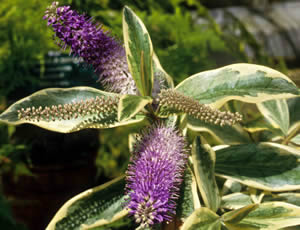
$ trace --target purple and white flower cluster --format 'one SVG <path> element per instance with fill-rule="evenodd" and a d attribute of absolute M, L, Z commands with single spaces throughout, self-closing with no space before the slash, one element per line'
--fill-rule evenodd
<path fill-rule="evenodd" d="M 182 177 L 184 172 L 187 159 L 186 146 L 184 138 L 175 128 L 167 127 L 159 123 L 153 125 L 143 133 L 137 142 L 127 171 L 127 185 L 126 190 L 129 197 L 128 206 L 130 214 L 134 216 L 136 222 L 140 224 L 140 227 L 147 227 L 164 221 L 169 222 L 175 214 L 176 202 L 179 196 L 180 185 L 182 181 Z"/>
<path fill-rule="evenodd" d="M 99 75 L 99 80 L 101 81 L 108 91 L 124 94 L 137 94 L 135 83 L 129 72 L 126 57 L 125 50 L 121 43 L 114 38 L 108 31 L 104 31 L 101 26 L 94 24 L 91 19 L 85 15 L 80 15 L 75 11 L 70 9 L 70 6 L 64 6 L 58 7 L 58 2 L 53 2 L 52 5 L 47 8 L 44 18 L 48 20 L 48 25 L 51 25 L 56 35 L 59 39 L 59 45 L 64 49 L 69 46 L 72 54 L 77 57 L 81 57 L 85 62 L 92 65 L 95 70 Z"/>

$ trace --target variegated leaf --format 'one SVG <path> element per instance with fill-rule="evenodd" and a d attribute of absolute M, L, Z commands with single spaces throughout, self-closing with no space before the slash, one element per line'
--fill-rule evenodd
<path fill-rule="evenodd" d="M 187 128 L 188 128 L 196 132 L 204 133 L 208 133 L 218 144 L 236 144 L 247 143 L 251 142 L 249 135 L 244 131 L 240 125 L 228 126 L 224 126 L 222 127 L 218 125 L 210 124 L 190 116 L 187 116 Z"/>
<path fill-rule="evenodd" d="M 221 207 L 223 208 L 230 209 L 238 209 L 251 204 L 253 203 L 250 196 L 248 194 L 237 192 L 238 193 L 233 193 L 222 197 Z"/>
<path fill-rule="evenodd" d="M 290 114 L 290 130 L 292 130 L 298 128 L 300 125 L 300 97 L 294 97 L 296 98 L 292 98 L 287 101 L 288 102 L 288 106 Z"/>
<path fill-rule="evenodd" d="M 288 193 L 283 193 L 273 194 L 265 195 L 263 198 L 263 202 L 274 201 L 280 201 L 292 204 L 300 207 L 300 193 L 292 192 Z"/>
<path fill-rule="evenodd" d="M 245 123 L 244 129 L 251 133 L 259 132 L 264 131 L 270 131 L 275 134 L 273 135 L 282 136 L 283 134 L 282 132 L 279 128 L 275 128 L 267 119 L 263 117 L 260 117 L 256 119 L 251 121 L 246 124 Z"/>
<path fill-rule="evenodd" d="M 176 216 L 183 220 L 184 220 L 193 213 L 195 209 L 200 207 L 199 198 L 197 194 L 197 187 L 195 190 L 196 181 L 194 176 L 190 168 L 186 168 L 184 176 L 184 179 L 181 186 L 180 192 L 180 196 L 178 201 L 177 204 Z"/>
<path fill-rule="evenodd" d="M 250 204 L 248 205 L 243 207 L 226 213 L 222 216 L 224 222 L 231 223 L 238 223 L 243 219 L 251 212 L 258 208 L 258 204 Z"/>
<path fill-rule="evenodd" d="M 123 122 L 121 121 L 125 121 L 133 117 L 139 112 L 144 109 L 144 107 L 152 102 L 152 98 L 150 97 L 145 97 L 134 95 L 122 95 L 120 98 L 120 100 L 118 106 L 118 121 Z"/>
<path fill-rule="evenodd" d="M 113 224 L 114 222 L 123 223 L 127 225 L 131 222 L 126 220 L 128 211 L 124 209 L 124 193 L 125 181 L 123 176 L 100 186 L 88 190 L 74 197 L 65 203 L 56 214 L 47 227 L 46 230 L 64 230 L 68 229 L 77 230 L 81 230 L 94 229 Z"/>
<path fill-rule="evenodd" d="M 174 85 L 172 77 L 168 75 L 161 65 L 158 58 L 156 54 L 154 52 L 153 57 L 153 66 L 154 78 L 156 79 L 157 83 L 161 84 L 165 87 L 163 88 L 174 88 Z M 153 87 L 154 89 L 158 86 L 154 85 Z"/>
<path fill-rule="evenodd" d="M 289 113 L 288 106 L 286 100 L 282 99 L 276 99 L 278 100 L 273 100 L 267 101 L 260 103 L 257 104 L 258 108 L 263 115 L 270 123 L 274 128 L 279 128 L 285 136 L 286 135 L 287 135 L 289 128 Z"/>
<path fill-rule="evenodd" d="M 141 122 L 145 117 L 142 115 L 138 115 L 134 118 L 119 122 L 117 116 L 117 110 L 119 99 L 119 94 L 110 93 L 89 87 L 74 87 L 72 88 L 52 88 L 41 90 L 16 102 L 0 115 L 0 121 L 8 124 L 15 125 L 26 123 L 32 124 L 53 131 L 67 133 L 76 131 L 87 128 L 108 128 Z M 30 112 L 25 111 L 30 110 Z"/>
<path fill-rule="evenodd" d="M 237 181 L 248 186 L 269 191 L 286 191 L 300 189 L 300 167 L 299 163 L 300 151 L 294 148 L 287 146 L 273 143 L 269 143 L 234 145 L 229 147 L 216 150 L 216 172 L 218 176 L 228 179 L 236 180 Z"/>
<path fill-rule="evenodd" d="M 296 148 L 300 150 L 300 134 L 299 134 L 295 136 L 290 140 L 290 143 L 296 147 Z"/>
<path fill-rule="evenodd" d="M 213 107 L 219 108 L 229 100 L 238 100 L 251 103 L 259 103 L 267 100 L 292 97 L 299 94 L 297 87 L 288 77 L 277 71 L 267 67 L 251 64 L 234 64 L 217 69 L 198 73 L 188 78 L 175 87 L 177 90 L 187 96 L 189 96 L 204 104 L 209 104 Z"/>
<path fill-rule="evenodd" d="M 300 207 L 282 202 L 270 202 L 264 203 L 259 205 L 258 208 L 250 212 L 247 216 L 237 223 L 233 223 L 225 222 L 225 225 L 231 230 L 276 230 L 281 229 L 285 227 L 300 225 Z"/>
<path fill-rule="evenodd" d="M 154 80 L 152 64 L 153 53 L 153 49 L 151 40 L 147 30 L 143 23 L 139 18 L 129 7 L 125 6 L 123 13 L 123 31 L 125 47 L 126 53 L 129 69 L 140 93 L 143 96 L 151 96 L 153 83 Z"/>
<path fill-rule="evenodd" d="M 215 163 L 216 157 L 215 153 L 209 145 L 205 141 L 205 140 L 199 137 L 196 137 L 193 144 L 192 153 L 193 164 L 198 187 L 205 204 L 207 207 L 214 211 L 217 211 L 220 205 L 221 199 L 218 188 L 216 183 L 214 174 L 215 168 Z"/>
<path fill-rule="evenodd" d="M 288 139 L 284 140 L 284 143 L 288 143 L 289 140 L 292 139 L 297 136 L 300 132 L 300 97 L 296 97 L 288 100 L 288 104 L 290 115 L 290 127 L 288 133 Z M 297 139 L 297 138 L 293 141 L 295 142 Z"/>
<path fill-rule="evenodd" d="M 221 221 L 219 216 L 208 208 L 202 207 L 203 208 L 196 209 L 193 213 L 193 214 L 188 217 L 180 229 L 181 230 L 221 230 Z"/>

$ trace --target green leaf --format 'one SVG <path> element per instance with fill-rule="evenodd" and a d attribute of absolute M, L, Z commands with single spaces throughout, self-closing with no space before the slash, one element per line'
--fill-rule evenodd
<path fill-rule="evenodd" d="M 264 131 L 271 131 L 274 135 L 281 136 L 283 135 L 282 130 L 279 129 L 274 127 L 265 117 L 261 116 L 262 117 L 258 117 L 258 118 L 246 123 L 243 127 L 246 130 L 251 133 L 259 132 Z"/>
<path fill-rule="evenodd" d="M 92 227 L 84 227 L 81 229 L 86 230 L 126 230 L 130 228 L 133 229 L 135 229 L 136 226 L 135 225 L 132 221 L 132 218 L 128 217 L 123 217 L 125 218 L 121 218 L 111 223 L 100 225 L 102 226 Z"/>
<path fill-rule="evenodd" d="M 222 216 L 224 222 L 233 223 L 237 223 L 239 222 L 249 214 L 249 213 L 257 208 L 258 208 L 258 204 L 250 204 L 248 205 L 243 207 L 236 210 L 231 211 L 226 213 Z"/>
<path fill-rule="evenodd" d="M 187 96 L 189 96 L 204 104 L 209 104 L 214 107 L 220 107 L 228 101 L 233 99 L 251 103 L 257 103 L 273 99 L 292 97 L 299 94 L 297 87 L 288 77 L 277 71 L 267 67 L 251 64 L 234 64 L 225 67 L 196 74 L 188 78 L 175 87 L 177 90 Z"/>
<path fill-rule="evenodd" d="M 225 224 L 229 229 L 234 230 L 271 230 L 280 229 L 286 227 L 298 225 L 300 224 L 300 207 L 289 204 L 282 202 L 270 202 L 266 203 L 260 204 L 258 208 L 251 212 L 243 219 L 238 223 L 231 223 L 225 222 Z"/>
<path fill-rule="evenodd" d="M 300 133 L 300 97 L 295 97 L 297 98 L 292 98 L 288 100 L 288 104 L 290 115 L 290 127 L 288 133 L 288 138 L 290 139 L 294 137 L 298 134 Z"/>
<path fill-rule="evenodd" d="M 300 207 L 300 193 L 281 193 L 277 194 L 265 195 L 263 198 L 263 202 L 270 201 L 280 201 L 292 204 Z"/>
<path fill-rule="evenodd" d="M 204 139 L 201 140 L 200 137 L 196 137 L 193 143 L 192 152 L 192 156 L 195 174 L 196 179 L 199 190 L 206 206 L 212 210 L 217 211 L 220 205 L 221 199 L 215 178 L 215 162 L 216 158 L 215 153 L 210 146 L 206 143 Z"/>
<path fill-rule="evenodd" d="M 221 224 L 220 217 L 215 213 L 209 209 L 204 207 L 203 207 L 194 211 L 192 215 L 189 216 L 180 229 L 183 230 L 221 230 Z"/>
<path fill-rule="evenodd" d="M 123 13 L 123 31 L 125 47 L 129 69 L 140 93 L 143 96 L 151 96 L 152 89 L 154 78 L 153 73 L 152 62 L 153 52 L 152 43 L 148 32 L 143 23 L 133 11 L 125 5 Z"/>
<path fill-rule="evenodd" d="M 47 227 L 46 230 L 64 230 L 68 229 L 77 230 L 90 229 L 114 223 L 115 222 L 127 217 L 128 211 L 124 209 L 124 195 L 125 181 L 123 176 L 100 186 L 88 190 L 74 197 L 65 203 L 56 214 Z"/>
<path fill-rule="evenodd" d="M 193 213 L 196 208 L 197 204 L 195 204 L 195 198 L 194 194 L 198 191 L 192 187 L 196 184 L 196 183 L 195 179 L 193 175 L 193 174 L 189 168 L 187 168 L 184 175 L 184 179 L 181 186 L 180 192 L 180 196 L 178 201 L 177 204 L 176 216 L 181 218 L 179 219 L 185 219 Z M 199 199 L 197 195 L 196 198 L 198 198 Z"/>
<path fill-rule="evenodd" d="M 154 78 L 158 80 L 158 81 L 160 84 L 159 80 L 161 80 L 163 84 L 166 88 L 174 88 L 174 85 L 172 77 L 168 75 L 164 69 L 162 67 L 156 54 L 154 52 L 153 57 L 153 68 Z M 154 87 L 155 89 L 155 84 Z"/>
<path fill-rule="evenodd" d="M 53 88 L 41 90 L 15 103 L 0 115 L 0 122 L 2 122 L 13 125 L 17 125 L 27 123 L 33 124 L 46 129 L 58 132 L 67 133 L 76 131 L 87 128 L 108 128 L 140 122 L 144 119 L 144 116 L 140 115 L 128 120 L 120 122 L 117 119 L 117 104 L 114 108 L 110 103 L 104 104 L 100 109 L 100 105 L 95 102 L 92 107 L 89 104 L 89 100 L 95 100 L 101 98 L 105 101 L 109 100 L 118 102 L 119 98 L 119 94 L 109 93 L 89 87 L 74 87 L 72 88 L 67 88 L 63 89 L 57 88 Z M 37 109 L 41 106 L 44 110 L 46 106 L 51 108 L 51 106 L 68 105 L 74 105 L 74 103 L 77 105 L 86 106 L 87 108 L 81 108 L 81 112 L 72 112 L 72 117 L 65 119 L 56 118 L 53 122 L 50 116 L 49 121 L 42 119 L 39 120 L 35 119 L 28 120 L 18 117 L 18 110 L 35 107 Z M 89 109 L 94 109 L 83 115 L 83 110 L 87 111 Z M 78 117 L 75 117 L 75 113 L 77 113 Z"/>
<path fill-rule="evenodd" d="M 118 106 L 118 119 L 120 122 L 125 121 L 133 117 L 145 107 L 146 105 L 151 103 L 152 102 L 152 98 L 150 97 L 145 97 L 134 95 L 122 95 L 120 98 L 120 100 Z"/>
<path fill-rule="evenodd" d="M 290 114 L 290 129 L 294 129 L 300 126 L 300 97 L 297 97 L 289 99 L 287 101 Z"/>
<path fill-rule="evenodd" d="M 218 176 L 228 179 L 236 180 L 237 181 L 248 186 L 269 191 L 286 191 L 300 189 L 300 166 L 298 162 L 300 155 L 297 149 L 283 145 L 272 143 L 260 143 L 256 144 L 247 144 L 231 146 L 229 147 L 216 150 L 216 172 Z"/>
<path fill-rule="evenodd" d="M 221 207 L 223 208 L 230 209 L 238 209 L 251 204 L 253 203 L 251 198 L 248 194 L 237 192 L 238 193 L 233 193 L 222 197 Z"/>
<path fill-rule="evenodd" d="M 236 144 L 247 143 L 251 142 L 251 141 L 248 134 L 242 129 L 240 125 L 228 126 L 224 126 L 222 127 L 218 125 L 210 124 L 190 116 L 187 116 L 187 127 L 192 130 L 196 132 L 207 133 L 218 143 L 221 144 L 229 144 L 227 145 Z"/>
<path fill-rule="evenodd" d="M 280 128 L 283 134 L 287 135 L 289 127 L 289 113 L 288 106 L 286 100 L 282 99 L 277 99 L 279 100 L 273 100 L 267 101 L 260 103 L 257 104 L 258 108 L 263 115 L 270 123 L 274 128 Z"/>
<path fill-rule="evenodd" d="M 298 149 L 300 146 L 300 134 L 297 135 L 291 139 L 291 142 L 296 145 L 297 145 Z"/>
<path fill-rule="evenodd" d="M 8 229 L 14 229 L 13 226 L 15 225 L 15 221 L 13 217 L 12 216 L 11 209 L 8 203 L 4 198 L 2 194 L 0 194 L 0 222 L 2 227 L 3 225 L 8 228 L 9 225 L 11 227 Z"/>

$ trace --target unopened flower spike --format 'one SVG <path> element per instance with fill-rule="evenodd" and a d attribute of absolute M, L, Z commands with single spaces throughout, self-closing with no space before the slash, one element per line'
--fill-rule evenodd
<path fill-rule="evenodd" d="M 99 81 L 110 91 L 122 94 L 136 94 L 137 91 L 135 83 L 129 71 L 126 59 L 125 50 L 121 43 L 114 38 L 109 32 L 105 31 L 92 22 L 92 19 L 84 15 L 80 15 L 75 11 L 70 9 L 70 6 L 65 6 L 59 7 L 57 2 L 53 2 L 52 5 L 47 8 L 44 18 L 48 20 L 48 25 L 51 25 L 56 35 L 61 41 L 59 45 L 64 49 L 69 46 L 73 55 L 77 57 L 81 57 L 85 62 L 92 65 L 98 75 L 99 73 Z"/>
<path fill-rule="evenodd" d="M 162 90 L 158 96 L 159 107 L 163 107 L 165 111 L 179 111 L 187 114 L 203 121 L 217 125 L 223 126 L 226 125 L 234 125 L 242 120 L 242 116 L 238 113 L 232 113 L 228 111 L 222 111 L 215 109 L 213 109 L 206 105 L 202 104 L 190 97 L 186 96 L 181 93 L 171 89 L 166 90 Z"/>
<path fill-rule="evenodd" d="M 118 104 L 119 98 L 107 97 L 96 97 L 95 99 L 93 98 L 76 102 L 66 104 L 62 104 L 43 107 L 42 106 L 36 107 L 32 107 L 22 108 L 18 111 L 18 115 L 19 119 L 24 119 L 28 121 L 32 121 L 37 122 L 41 121 L 52 122 L 59 120 L 68 120 L 80 118 L 91 115 L 96 116 L 102 119 L 103 118 L 109 116 L 117 111 Z"/>
<path fill-rule="evenodd" d="M 166 127 L 160 123 L 156 123 L 144 131 L 139 137 L 136 144 L 128 167 L 126 179 L 127 180 L 126 191 L 129 197 L 127 202 L 127 206 L 131 215 L 135 218 L 136 223 L 140 224 L 140 228 L 149 227 L 164 221 L 169 222 L 175 214 L 176 202 L 179 196 L 179 190 L 187 159 L 187 153 L 186 144 L 183 136 L 173 127 Z"/>

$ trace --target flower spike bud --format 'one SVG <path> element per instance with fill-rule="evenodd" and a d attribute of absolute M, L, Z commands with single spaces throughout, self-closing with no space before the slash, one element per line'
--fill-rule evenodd
<path fill-rule="evenodd" d="M 18 112 L 18 118 L 36 122 L 42 121 L 53 122 L 57 120 L 68 120 L 75 119 L 92 114 L 95 114 L 99 116 L 108 116 L 112 113 L 116 113 L 118 106 L 118 102 L 119 98 L 105 97 L 98 97 L 97 96 L 95 100 L 94 98 L 66 104 L 62 105 L 61 104 L 57 105 L 53 105 L 50 107 L 44 107 L 34 108 L 36 107 L 21 108 Z"/>
<path fill-rule="evenodd" d="M 83 58 L 82 59 L 87 63 L 92 65 L 99 77 L 98 81 L 102 83 L 108 91 L 124 94 L 137 94 L 137 91 L 135 83 L 128 69 L 124 46 L 111 35 L 111 34 L 94 24 L 90 18 L 85 15 L 80 15 L 75 11 L 70 9 L 70 6 L 65 6 L 59 7 L 57 2 L 53 2 L 47 9 L 43 18 L 48 20 L 48 25 L 51 25 L 55 33 L 56 37 L 60 39 L 59 45 L 64 49 L 67 47 L 71 47 L 71 52 L 74 56 Z"/>
<path fill-rule="evenodd" d="M 130 213 L 135 219 L 136 223 L 140 224 L 140 228 L 149 227 L 153 225 L 164 221 L 169 222 L 175 214 L 176 202 L 178 195 L 188 155 L 184 138 L 175 128 L 165 126 L 159 123 L 155 123 L 141 134 L 138 138 L 128 167 L 126 179 L 127 183 L 126 188 L 126 192 L 129 197 L 127 201 L 127 207 Z"/>
<path fill-rule="evenodd" d="M 242 120 L 242 116 L 238 113 L 232 113 L 228 111 L 222 111 L 215 109 L 213 109 L 206 105 L 202 104 L 190 97 L 186 96 L 181 93 L 171 89 L 166 90 L 162 90 L 158 97 L 159 106 L 167 111 L 169 110 L 182 112 L 201 120 L 206 121 L 204 122 L 210 123 L 221 126 L 228 125 L 234 125 Z"/>

